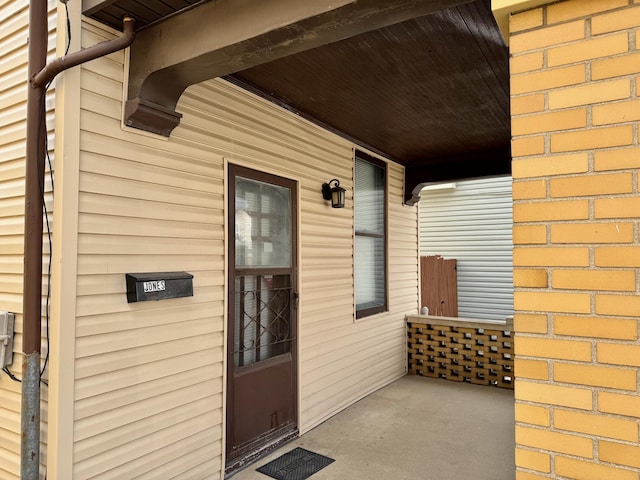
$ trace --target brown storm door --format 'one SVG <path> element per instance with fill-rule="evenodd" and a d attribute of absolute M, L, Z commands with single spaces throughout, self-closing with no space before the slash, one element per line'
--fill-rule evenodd
<path fill-rule="evenodd" d="M 227 418 L 226 467 L 229 472 L 258 456 L 270 446 L 297 434 L 296 334 L 297 328 L 296 305 L 297 301 L 296 282 L 297 237 L 296 186 L 295 181 L 234 165 L 229 165 L 229 262 Z"/>

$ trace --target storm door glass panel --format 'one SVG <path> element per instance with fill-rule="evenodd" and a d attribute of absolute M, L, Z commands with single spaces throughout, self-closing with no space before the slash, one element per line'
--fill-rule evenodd
<path fill-rule="evenodd" d="M 248 366 L 291 351 L 291 301 L 293 294 L 291 282 L 292 246 L 291 192 L 288 188 L 252 179 L 236 176 L 235 181 L 235 269 L 234 307 L 234 363 L 236 367 Z"/>
<path fill-rule="evenodd" d="M 234 340 L 234 363 L 236 367 L 247 366 L 291 351 L 291 304 L 292 292 L 289 275 L 248 275 L 236 277 Z"/>
<path fill-rule="evenodd" d="M 251 267 L 291 267 L 291 238 L 290 189 L 250 179 L 236 177 L 235 194 L 236 249 L 235 260 L 236 268 Z"/>

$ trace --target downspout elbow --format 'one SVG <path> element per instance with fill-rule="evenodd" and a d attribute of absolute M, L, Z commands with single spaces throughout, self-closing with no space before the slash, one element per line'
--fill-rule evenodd
<path fill-rule="evenodd" d="M 102 42 L 83 50 L 59 58 L 48 64 L 31 79 L 31 86 L 38 88 L 42 88 L 55 78 L 56 75 L 67 69 L 126 48 L 132 44 L 135 38 L 135 18 L 126 15 L 123 19 L 123 33 L 119 38 Z"/>

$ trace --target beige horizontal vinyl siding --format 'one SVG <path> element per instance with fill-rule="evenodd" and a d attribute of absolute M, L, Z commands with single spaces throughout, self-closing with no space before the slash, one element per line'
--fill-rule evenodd
<path fill-rule="evenodd" d="M 83 65 L 81 75 L 79 215 L 74 414 L 74 479 L 105 478 L 220 478 L 222 443 L 224 290 L 223 170 L 221 158 L 211 158 L 209 149 L 193 143 L 188 147 L 148 136 L 124 132 L 120 126 L 125 52 L 119 52 Z M 125 288 L 125 273 L 186 270 L 194 275 L 194 297 L 127 304 Z M 84 47 L 112 37 L 112 33 L 86 22 L 82 37 Z"/>
<path fill-rule="evenodd" d="M 301 314 L 301 352 L 302 412 L 301 431 L 307 431 L 359 399 L 404 374 L 406 368 L 404 315 L 418 310 L 417 261 L 417 215 L 415 207 L 402 206 L 403 168 L 393 163 L 388 163 L 388 274 L 389 312 L 354 321 L 353 252 L 353 224 L 339 228 L 332 226 L 332 211 L 326 214 L 325 236 L 318 240 L 313 229 L 305 236 L 306 225 L 304 211 L 302 217 L 302 273 L 303 277 L 300 308 Z M 324 255 L 336 251 L 342 255 L 333 263 L 323 262 Z M 352 218 L 353 198 L 349 189 L 347 207 Z M 318 260 L 305 264 L 305 257 Z M 341 248 L 331 248 L 335 243 Z M 348 248 L 343 248 L 343 243 L 348 244 Z"/>
<path fill-rule="evenodd" d="M 225 163 L 231 162 L 294 179 L 299 185 L 299 322 L 301 431 L 307 430 L 363 396 L 401 376 L 405 372 L 404 315 L 417 311 L 417 209 L 402 206 L 403 168 L 391 163 L 389 167 L 389 312 L 355 322 L 354 318 L 353 259 L 353 144 L 219 79 L 189 87 L 176 108 L 184 116 L 169 140 L 121 129 L 122 90 L 124 53 L 120 52 L 82 66 L 79 215 L 74 424 L 74 479 L 145 478 L 221 478 L 224 422 L 225 270 Z M 184 270 L 194 275 L 194 296 L 156 302 L 126 303 L 125 273 Z M 347 190 L 347 208 L 334 210 L 321 198 L 321 183 L 337 177 Z M 89 45 L 112 35 L 91 22 L 85 22 L 83 43 Z"/>
<path fill-rule="evenodd" d="M 300 192 L 300 288 L 299 323 L 301 432 L 306 431 L 365 395 L 403 374 L 405 370 L 404 345 L 404 314 L 417 312 L 417 209 L 402 206 L 403 168 L 391 163 L 389 169 L 389 312 L 354 323 L 353 268 L 353 145 L 241 90 L 218 80 L 191 87 L 180 102 L 179 111 L 185 115 L 180 128 L 172 135 L 177 142 L 188 135 L 195 141 L 206 143 L 217 150 L 230 161 L 298 180 Z M 348 191 L 346 209 L 333 209 L 321 199 L 320 184 L 336 177 Z"/>
<path fill-rule="evenodd" d="M 26 120 L 28 40 L 28 24 L 29 8 L 28 1 L 0 0 L 0 119 L 0 221 L 0 309 L 16 313 L 13 363 L 9 368 L 17 377 L 21 377 L 22 367 L 22 340 L 24 221 L 25 154 L 26 148 Z M 11 380 L 4 372 L 0 372 L 0 477 L 4 480 L 18 479 L 20 474 L 20 437 L 21 385 Z M 41 391 L 42 408 L 41 463 L 46 463 L 47 389 L 44 385 Z M 55 93 L 51 87 L 47 95 L 46 107 L 49 148 L 53 159 L 53 109 Z M 52 1 L 49 5 L 49 53 L 53 54 L 55 43 L 56 3 Z M 48 211 L 52 215 L 52 201 L 51 186 L 48 167 L 45 182 L 45 200 Z M 45 239 L 43 270 L 46 276 L 48 264 L 48 243 Z M 46 295 L 46 280 L 43 278 L 43 295 Z M 43 357 L 46 353 L 46 342 L 43 338 Z M 43 337 L 46 332 L 43 321 Z"/>

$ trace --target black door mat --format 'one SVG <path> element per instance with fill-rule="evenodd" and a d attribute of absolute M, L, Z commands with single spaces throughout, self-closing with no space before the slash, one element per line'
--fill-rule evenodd
<path fill-rule="evenodd" d="M 305 480 L 325 467 L 334 462 L 334 459 L 298 447 L 257 469 L 257 471 L 277 480 Z"/>

